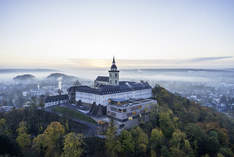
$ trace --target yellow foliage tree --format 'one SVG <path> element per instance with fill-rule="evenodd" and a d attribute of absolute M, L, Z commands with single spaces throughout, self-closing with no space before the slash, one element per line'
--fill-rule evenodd
<path fill-rule="evenodd" d="M 70 133 L 65 136 L 64 147 L 63 149 L 64 151 L 62 155 L 62 157 L 80 157 L 83 151 L 83 149 L 81 147 L 83 143 L 82 136 L 81 134 L 71 133 Z"/>
<path fill-rule="evenodd" d="M 53 157 L 60 156 L 61 152 L 60 150 L 62 141 L 62 138 L 65 132 L 65 128 L 64 127 L 61 123 L 57 122 L 51 122 L 47 127 L 43 134 L 38 135 L 33 141 L 33 148 L 38 151 L 42 154 L 45 154 L 46 157 L 55 156 Z"/>

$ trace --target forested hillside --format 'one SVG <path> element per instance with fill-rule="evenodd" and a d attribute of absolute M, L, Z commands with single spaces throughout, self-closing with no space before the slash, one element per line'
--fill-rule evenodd
<path fill-rule="evenodd" d="M 208 108 L 203 107 L 180 96 L 171 93 L 157 85 L 153 90 L 154 98 L 158 100 L 158 104 L 152 111 L 150 115 L 150 120 L 146 123 L 141 123 L 138 127 L 122 131 L 120 135 L 116 135 L 116 129 L 111 122 L 106 132 L 106 138 L 102 139 L 95 137 L 84 137 L 84 132 L 85 126 L 79 126 L 71 121 L 62 118 L 55 115 L 46 115 L 52 113 L 44 113 L 44 111 L 31 110 L 23 111 L 13 111 L 9 113 L 0 115 L 0 129 L 1 133 L 0 138 L 0 154 L 5 154 L 17 156 L 62 156 L 71 157 L 88 156 L 113 157 L 117 156 L 126 157 L 133 157 L 137 156 L 142 157 L 146 156 L 159 157 L 232 157 L 234 150 L 234 122 L 225 115 Z"/>

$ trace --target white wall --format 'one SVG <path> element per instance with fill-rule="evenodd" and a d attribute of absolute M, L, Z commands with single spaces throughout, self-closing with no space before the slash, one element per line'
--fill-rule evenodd
<path fill-rule="evenodd" d="M 106 106 L 108 103 L 108 99 L 113 98 L 122 98 L 127 99 L 131 98 L 136 99 L 143 99 L 152 97 L 152 89 L 142 89 L 144 90 L 139 90 L 126 92 L 111 94 L 103 95 L 99 95 L 91 93 L 77 92 L 76 93 L 76 101 L 82 100 L 81 101 L 83 102 L 92 104 L 92 103 L 96 102 L 96 104 L 100 104 L 104 106 Z"/>
<path fill-rule="evenodd" d="M 45 103 L 45 107 L 44 105 L 45 108 L 48 107 L 56 105 L 59 105 L 60 102 L 60 104 L 67 103 L 69 101 L 67 100 L 62 100 L 58 101 L 50 102 Z"/>

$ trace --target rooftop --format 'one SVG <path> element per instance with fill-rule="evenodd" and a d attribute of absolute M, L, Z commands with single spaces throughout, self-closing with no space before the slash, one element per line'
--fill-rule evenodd
<path fill-rule="evenodd" d="M 151 86 L 147 83 L 149 82 L 144 82 L 142 81 L 137 83 L 137 82 L 124 81 L 120 81 L 118 86 L 108 85 L 101 85 L 97 88 L 92 88 L 88 86 L 74 86 L 69 88 L 68 91 L 72 91 L 73 90 L 86 93 L 91 93 L 101 95 L 112 94 L 116 93 L 120 93 L 124 92 L 133 91 L 147 89 L 151 89 Z"/>
<path fill-rule="evenodd" d="M 60 95 L 50 96 L 46 97 L 45 102 L 45 103 L 57 101 L 64 100 L 68 100 L 69 98 L 67 94 L 63 94 L 65 95 Z"/>
<path fill-rule="evenodd" d="M 99 76 L 96 78 L 96 82 L 97 81 L 109 82 L 109 77 L 105 76 Z"/>

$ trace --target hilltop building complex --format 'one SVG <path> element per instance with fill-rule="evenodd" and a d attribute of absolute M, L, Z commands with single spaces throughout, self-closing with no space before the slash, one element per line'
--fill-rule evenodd
<path fill-rule="evenodd" d="M 77 85 L 73 86 L 68 89 L 68 95 L 64 94 L 63 96 L 61 93 L 61 82 L 59 85 L 59 95 L 54 96 L 50 96 L 45 99 L 45 107 L 51 107 L 57 105 L 66 104 L 68 105 L 73 104 L 73 109 L 77 107 L 84 107 L 88 108 L 86 113 L 97 121 L 108 122 L 108 120 L 113 119 L 120 132 L 123 128 L 130 128 L 139 124 L 139 122 L 147 120 L 148 114 L 158 102 L 152 98 L 152 89 L 148 82 L 142 81 L 138 82 L 126 81 L 119 81 L 119 71 L 116 65 L 115 58 L 113 58 L 112 64 L 109 71 L 109 76 L 99 76 L 95 79 L 93 87 L 81 85 Z"/>
<path fill-rule="evenodd" d="M 76 103 L 80 101 L 84 103 L 100 105 L 106 107 L 108 104 L 108 100 L 111 99 L 144 99 L 151 98 L 152 96 L 152 89 L 148 82 L 140 81 L 142 82 L 121 81 L 119 79 L 119 75 L 120 71 L 118 69 L 116 65 L 115 58 L 113 58 L 112 64 L 109 71 L 109 77 L 107 76 L 98 76 L 94 82 L 94 87 L 84 86 L 74 86 L 68 89 L 68 92 L 71 93 L 70 96 L 71 98 L 75 99 Z"/>

